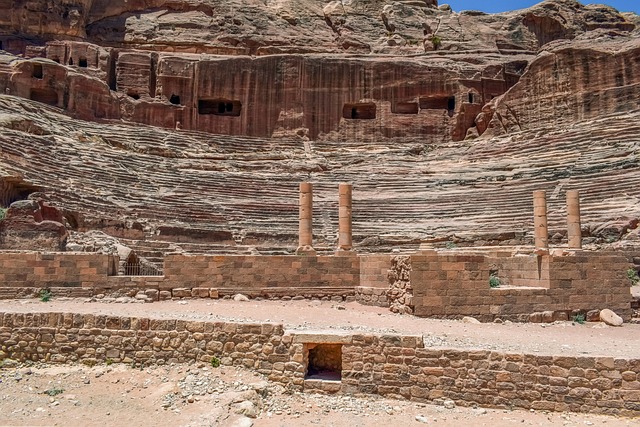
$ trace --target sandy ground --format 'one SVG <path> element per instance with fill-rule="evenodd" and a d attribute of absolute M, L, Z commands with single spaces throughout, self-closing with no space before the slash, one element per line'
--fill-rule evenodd
<path fill-rule="evenodd" d="M 20 425 L 103 426 L 231 426 L 235 427 L 324 426 L 344 427 L 405 425 L 468 426 L 639 426 L 640 420 L 592 415 L 435 406 L 376 397 L 328 396 L 313 394 L 291 394 L 255 373 L 232 367 L 214 368 L 201 363 L 143 367 L 117 364 L 88 367 L 81 365 L 50 365 L 37 363 L 29 365 L 6 365 L 0 369 L 0 426 Z M 640 358 L 640 325 L 628 324 L 615 328 L 596 323 L 557 322 L 552 324 L 476 324 L 396 315 L 383 308 L 362 306 L 358 304 L 314 301 L 266 301 L 190 300 L 147 303 L 113 303 L 57 299 L 48 302 L 33 300 L 0 300 L 0 311 L 25 312 L 54 311 L 193 320 L 282 322 L 291 330 L 373 332 L 423 335 L 427 346 L 435 347 L 476 348 L 539 354 L 578 355 L 582 354 Z M 242 405 L 254 405 L 253 417 L 247 417 Z"/>
<path fill-rule="evenodd" d="M 393 314 L 384 308 L 363 306 L 357 303 L 341 303 L 318 301 L 260 301 L 236 302 L 229 300 L 207 300 L 201 299 L 158 302 L 147 304 L 88 302 L 81 300 L 54 300 L 44 303 L 36 299 L 0 301 L 0 311 L 27 312 L 49 311 L 70 312 L 192 320 L 208 320 L 212 321 L 229 320 L 245 322 L 255 321 L 284 323 L 288 329 L 320 331 L 329 330 L 341 331 L 391 333 L 423 335 L 427 346 L 438 347 L 486 349 L 547 355 L 586 355 L 640 358 L 640 324 L 627 324 L 617 328 L 598 323 L 557 322 L 550 324 L 523 324 L 506 322 L 501 324 L 473 324 L 456 321 L 428 319 Z"/>
<path fill-rule="evenodd" d="M 591 415 L 514 410 L 505 410 L 435 406 L 373 397 L 326 396 L 315 394 L 288 394 L 279 386 L 266 383 L 259 376 L 246 370 L 230 367 L 213 368 L 201 365 L 177 365 L 139 369 L 121 365 L 87 367 L 83 366 L 50 366 L 38 364 L 34 366 L 0 369 L 0 426 L 147 426 L 188 427 L 213 426 L 254 427 L 325 426 L 347 427 L 400 425 L 407 426 L 525 426 L 607 426 L 614 427 L 638 425 L 638 420 Z M 249 393 L 257 394 L 252 389 L 258 389 L 262 393 L 257 401 L 255 418 L 249 418 L 237 413 L 241 404 L 236 402 Z M 205 390 L 196 384 L 205 384 Z"/>

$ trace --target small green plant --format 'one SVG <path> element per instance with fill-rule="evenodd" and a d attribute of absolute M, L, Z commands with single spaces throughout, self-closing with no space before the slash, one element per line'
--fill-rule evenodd
<path fill-rule="evenodd" d="M 53 397 L 58 395 L 64 393 L 64 389 L 61 388 L 57 386 L 55 386 L 45 391 L 42 393 L 52 397 Z"/>
<path fill-rule="evenodd" d="M 51 300 L 52 294 L 50 290 L 48 289 L 41 289 L 39 293 L 39 297 L 41 302 L 47 302 Z"/>
<path fill-rule="evenodd" d="M 580 313 L 573 316 L 573 321 L 579 324 L 584 324 L 586 319 L 584 314 Z"/>
<path fill-rule="evenodd" d="M 433 35 L 430 40 L 432 44 L 434 50 L 438 50 L 441 46 L 442 44 L 442 40 L 439 36 L 435 35 Z"/>
<path fill-rule="evenodd" d="M 632 286 L 636 285 L 640 282 L 640 278 L 636 269 L 630 267 L 627 271 L 627 276 L 631 282 Z"/>
<path fill-rule="evenodd" d="M 115 362 L 110 358 L 108 358 L 105 360 L 105 364 L 108 366 L 112 365 Z"/>
<path fill-rule="evenodd" d="M 4 219 L 6 216 L 7 208 L 4 208 L 0 207 L 0 221 L 4 220 Z"/>
<path fill-rule="evenodd" d="M 218 368 L 221 364 L 221 362 L 219 358 L 215 356 L 213 356 L 211 360 L 211 366 L 214 368 Z"/>
<path fill-rule="evenodd" d="M 489 281 L 490 288 L 496 288 L 500 286 L 500 281 L 499 277 L 495 276 L 496 275 L 491 275 Z"/>
<path fill-rule="evenodd" d="M 448 241 L 445 245 L 446 249 L 453 249 L 457 248 L 457 246 L 454 242 Z"/>

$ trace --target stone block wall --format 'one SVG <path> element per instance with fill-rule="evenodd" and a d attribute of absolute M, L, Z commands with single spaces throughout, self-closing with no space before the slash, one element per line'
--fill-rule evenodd
<path fill-rule="evenodd" d="M 636 417 L 640 415 L 640 359 L 587 356 L 580 357 L 503 353 L 498 351 L 425 348 L 423 336 L 300 332 L 284 330 L 281 324 L 238 323 L 173 320 L 67 313 L 0 313 L 0 357 L 34 361 L 102 363 L 108 360 L 126 363 L 165 363 L 195 361 L 210 362 L 215 356 L 225 365 L 243 366 L 257 371 L 294 390 L 328 390 L 349 394 L 358 393 L 436 403 L 449 399 L 462 406 L 480 405 L 489 407 L 601 413 Z M 340 366 L 333 361 L 330 368 L 339 370 L 340 381 L 320 382 L 306 378 L 310 350 L 328 343 L 332 348 L 331 356 L 341 354 Z"/>
<path fill-rule="evenodd" d="M 496 258 L 479 255 L 439 255 L 434 251 L 412 255 L 411 285 L 414 291 L 413 301 L 416 315 L 426 317 L 452 317 L 473 316 L 485 321 L 490 321 L 497 317 L 519 321 L 528 321 L 529 314 L 547 311 L 565 313 L 565 320 L 575 313 L 608 308 L 628 320 L 631 316 L 629 283 L 625 276 L 629 265 L 625 257 L 617 254 L 577 252 L 567 256 L 546 256 L 516 257 L 509 259 Z M 489 288 L 489 275 L 498 265 L 498 276 L 508 284 L 517 285 Z M 541 279 L 530 278 L 536 275 Z"/>
<path fill-rule="evenodd" d="M 288 295 L 320 288 L 353 295 L 355 287 L 358 286 L 360 275 L 359 258 L 356 254 L 339 256 L 243 256 L 234 255 L 204 256 L 168 255 L 165 259 L 164 269 L 165 281 L 161 284 L 161 288 L 217 288 L 222 295 L 240 292 L 250 295 Z"/>
<path fill-rule="evenodd" d="M 391 255 L 387 254 L 380 255 L 377 254 L 373 255 L 360 255 L 360 286 L 371 288 L 379 288 L 388 289 L 389 285 L 388 276 L 388 271 L 391 265 Z"/>
<path fill-rule="evenodd" d="M 93 253 L 78 253 L 71 256 L 64 253 L 30 253 L 0 252 L 0 286 L 9 288 L 30 287 L 38 288 L 61 287 L 79 287 L 106 286 L 108 276 L 114 274 L 117 263 L 112 256 Z"/>
<path fill-rule="evenodd" d="M 518 255 L 514 256 L 510 253 L 499 254 L 494 257 L 490 256 L 490 273 L 495 271 L 495 274 L 500 280 L 501 285 L 507 286 L 528 287 L 542 287 L 547 288 L 550 286 L 549 277 L 549 257 L 538 257 L 534 255 Z"/>
<path fill-rule="evenodd" d="M 389 254 L 379 255 L 364 255 L 360 256 L 360 272 L 359 285 L 356 289 L 356 301 L 364 305 L 387 307 L 389 306 L 389 300 L 387 295 L 389 288 L 389 280 L 388 276 L 391 265 L 391 257 Z"/>
<path fill-rule="evenodd" d="M 547 356 L 477 350 L 437 349 L 424 348 L 421 336 L 390 336 L 354 335 L 352 342 L 343 346 L 342 392 L 376 394 L 388 397 L 428 402 L 449 399 L 464 406 L 477 404 L 481 406 L 559 411 L 589 412 L 619 415 L 637 416 L 640 412 L 639 372 L 640 359 L 615 359 L 611 357 L 583 357 Z"/>

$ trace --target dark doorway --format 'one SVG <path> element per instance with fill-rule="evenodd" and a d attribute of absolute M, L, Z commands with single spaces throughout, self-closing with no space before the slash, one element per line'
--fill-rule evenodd
<path fill-rule="evenodd" d="M 343 118 L 353 120 L 370 120 L 376 118 L 377 108 L 375 103 L 346 103 L 343 108 Z"/>
<path fill-rule="evenodd" d="M 308 363 L 306 371 L 305 379 L 312 379 L 332 381 L 340 381 L 342 370 L 342 344 L 307 344 L 308 354 Z"/>
<path fill-rule="evenodd" d="M 33 64 L 32 72 L 32 76 L 37 79 L 42 79 L 43 77 L 43 68 L 42 64 Z"/>
<path fill-rule="evenodd" d="M 240 116 L 242 107 L 241 102 L 236 100 L 218 99 L 202 99 L 198 101 L 198 110 L 199 114 L 204 115 L 233 116 Z"/>

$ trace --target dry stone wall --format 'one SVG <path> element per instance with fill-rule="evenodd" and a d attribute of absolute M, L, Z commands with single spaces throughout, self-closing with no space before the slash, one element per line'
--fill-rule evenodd
<path fill-rule="evenodd" d="M 405 255 L 391 256 L 391 268 L 388 272 L 388 278 L 390 287 L 387 293 L 391 311 L 396 313 L 409 314 L 413 314 L 414 310 L 413 303 L 413 291 L 411 283 L 411 256 Z"/>
<path fill-rule="evenodd" d="M 310 350 L 319 345 L 331 344 L 333 357 L 341 353 L 340 368 L 334 359 L 331 368 L 340 369 L 341 382 L 332 381 L 327 389 L 347 393 L 377 394 L 388 397 L 438 403 L 446 399 L 465 406 L 477 405 L 504 408 L 520 408 L 542 410 L 588 412 L 628 416 L 640 416 L 640 359 L 587 356 L 577 357 L 504 353 L 493 351 L 425 348 L 422 336 L 317 333 L 288 331 L 278 324 L 239 323 L 173 320 L 68 313 L 0 313 L 0 357 L 34 361 L 102 363 L 108 360 L 126 363 L 155 363 L 162 364 L 197 360 L 208 363 L 215 357 L 223 364 L 251 368 L 294 390 L 318 389 L 316 380 L 305 380 Z"/>

